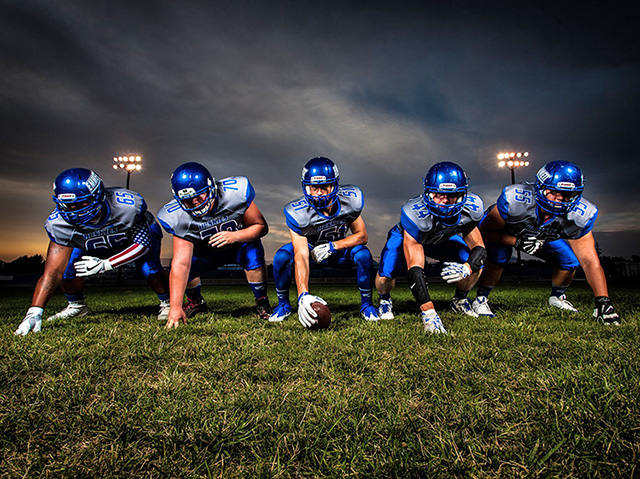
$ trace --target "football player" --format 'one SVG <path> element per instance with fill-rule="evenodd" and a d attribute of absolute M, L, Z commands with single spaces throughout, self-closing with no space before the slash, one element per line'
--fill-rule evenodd
<path fill-rule="evenodd" d="M 292 311 L 289 300 L 292 270 L 295 264 L 295 277 L 298 294 L 298 319 L 306 327 L 312 327 L 317 321 L 315 312 L 310 305 L 315 302 L 327 303 L 321 298 L 309 293 L 310 258 L 321 267 L 356 267 L 358 285 L 361 297 L 361 315 L 367 321 L 379 320 L 377 309 L 372 305 L 372 256 L 366 245 L 368 237 L 364 221 L 361 215 L 364 204 L 364 199 L 360 188 L 354 185 L 339 185 L 339 171 L 334 162 L 326 157 L 315 157 L 308 161 L 302 171 L 302 184 L 303 196 L 287 204 L 284 211 L 292 242 L 281 247 L 274 256 L 273 268 L 278 304 L 268 321 L 278 322 L 290 315 Z"/>
<path fill-rule="evenodd" d="M 410 287 L 420 309 L 424 330 L 433 333 L 447 333 L 430 297 L 424 272 L 425 256 L 445 261 L 441 276 L 447 283 L 456 283 L 456 290 L 451 306 L 452 310 L 474 317 L 478 316 L 473 310 L 466 295 L 477 281 L 486 256 L 483 240 L 477 227 L 483 215 L 483 204 L 480 197 L 468 191 L 467 176 L 460 166 L 451 162 L 440 162 L 431 167 L 424 178 L 422 195 L 412 198 L 403 205 L 401 212 L 401 220 L 389 231 L 386 243 L 382 251 L 375 285 L 380 296 L 379 314 L 382 319 L 394 319 L 390 294 L 395 284 L 395 278 L 403 271 L 407 271 Z"/>
<path fill-rule="evenodd" d="M 257 314 L 263 319 L 268 319 L 271 313 L 267 293 L 267 281 L 264 249 L 260 239 L 268 233 L 268 224 L 255 202 L 255 190 L 247 178 L 243 176 L 232 176 L 216 180 L 202 164 L 190 162 L 178 167 L 171 176 L 171 183 L 174 199 L 162 207 L 158 213 L 158 220 L 165 230 L 173 235 L 173 255 L 169 277 L 171 296 L 167 328 L 178 328 L 180 321 L 186 324 L 187 316 L 206 309 L 206 303 L 200 292 L 199 276 L 205 272 L 227 264 L 238 264 L 242 266 L 255 297 Z M 188 302 L 183 306 L 185 291 Z"/>
<path fill-rule="evenodd" d="M 44 224 L 50 239 L 44 273 L 37 283 L 31 306 L 16 332 L 17 335 L 26 335 L 30 330 L 40 332 L 43 310 L 59 284 L 69 303 L 64 310 L 48 318 L 52 320 L 86 315 L 88 310 L 83 291 L 86 277 L 109 271 L 134 261 L 139 273 L 143 275 L 160 300 L 159 319 L 166 319 L 169 311 L 168 273 L 162 268 L 159 257 L 163 232 L 148 209 L 145 200 L 136 192 L 117 187 L 105 188 L 102 179 L 93 171 L 83 168 L 74 168 L 63 171 L 53 183 L 53 200 L 57 206 Z"/>
<path fill-rule="evenodd" d="M 596 251 L 592 230 L 598 211 L 596 206 L 582 197 L 584 186 L 583 175 L 579 167 L 569 161 L 552 161 L 537 171 L 535 184 L 529 183 L 512 185 L 505 187 L 496 204 L 489 208 L 480 226 L 480 230 L 488 249 L 488 261 L 477 289 L 477 297 L 472 306 L 479 315 L 494 317 L 486 298 L 500 278 L 514 248 L 552 263 L 555 267 L 551 277 L 552 283 L 551 295 L 548 300 L 549 305 L 566 311 L 577 312 L 576 308 L 567 299 L 565 293 L 578 267 L 582 267 L 595 296 L 594 318 L 604 325 L 619 324 L 619 317 L 614 308 L 608 294 L 607 282 Z"/>

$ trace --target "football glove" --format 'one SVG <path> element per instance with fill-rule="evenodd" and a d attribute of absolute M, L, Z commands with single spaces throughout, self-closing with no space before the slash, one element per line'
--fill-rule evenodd
<path fill-rule="evenodd" d="M 304 327 L 309 328 L 317 323 L 317 314 L 311 306 L 312 303 L 319 302 L 325 305 L 328 304 L 322 298 L 312 295 L 307 292 L 303 292 L 298 299 L 298 318 L 300 322 Z"/>
<path fill-rule="evenodd" d="M 81 260 L 73 264 L 76 271 L 76 275 L 79 277 L 85 277 L 109 271 L 113 269 L 113 268 L 109 260 L 90 256 L 82 256 Z"/>
<path fill-rule="evenodd" d="M 456 283 L 468 277 L 471 273 L 471 269 L 467 264 L 463 264 L 454 262 L 444 262 L 445 267 L 442 270 L 441 275 L 442 279 L 449 283 Z"/>
<path fill-rule="evenodd" d="M 320 263 L 331 256 L 336 250 L 332 242 L 330 242 L 325 244 L 319 245 L 313 248 L 311 252 L 311 258 L 318 263 Z"/>
<path fill-rule="evenodd" d="M 529 236 L 527 237 L 521 237 L 517 238 L 515 244 L 515 248 L 523 251 L 528 254 L 533 255 L 544 245 L 545 241 L 534 236 Z"/>
<path fill-rule="evenodd" d="M 619 315 L 615 311 L 611 301 L 609 297 L 604 296 L 600 296 L 595 298 L 596 308 L 594 309 L 593 316 L 598 323 L 605 325 L 619 325 Z"/>
<path fill-rule="evenodd" d="M 30 330 L 35 333 L 40 332 L 41 328 L 42 320 L 43 308 L 37 307 L 30 307 L 27 312 L 23 320 L 14 334 L 17 335 L 26 336 Z"/>

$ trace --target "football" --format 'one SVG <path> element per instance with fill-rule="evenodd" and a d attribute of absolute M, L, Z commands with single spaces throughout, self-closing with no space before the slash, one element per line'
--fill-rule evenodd
<path fill-rule="evenodd" d="M 332 315 L 327 305 L 319 302 L 315 302 L 310 305 L 317 314 L 317 323 L 313 325 L 310 329 L 316 330 L 328 328 L 331 322 Z"/>

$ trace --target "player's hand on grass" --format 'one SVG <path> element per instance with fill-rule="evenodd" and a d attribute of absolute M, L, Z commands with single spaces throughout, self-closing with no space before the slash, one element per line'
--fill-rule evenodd
<path fill-rule="evenodd" d="M 441 275 L 442 279 L 449 283 L 456 283 L 466 278 L 471 274 L 471 270 L 469 266 L 465 263 L 464 264 L 452 262 L 444 262 L 445 267 L 442 270 Z"/>
<path fill-rule="evenodd" d="M 112 270 L 113 268 L 109 260 L 90 256 L 82 256 L 82 259 L 74 263 L 75 272 L 78 277 L 84 277 L 93 275 Z"/>
<path fill-rule="evenodd" d="M 319 302 L 327 306 L 327 303 L 322 298 L 312 295 L 307 292 L 303 292 L 298 299 L 298 318 L 301 324 L 307 328 L 311 327 L 317 323 L 317 313 L 313 309 L 311 305 L 316 302 Z"/>
<path fill-rule="evenodd" d="M 330 242 L 325 244 L 319 245 L 313 248 L 310 254 L 312 259 L 318 263 L 320 263 L 331 256 L 336 250 L 332 242 Z"/>
<path fill-rule="evenodd" d="M 521 250 L 528 254 L 533 255 L 544 245 L 545 241 L 534 236 L 530 236 L 528 237 L 520 237 L 516 239 L 515 245 L 516 249 Z"/>
<path fill-rule="evenodd" d="M 37 307 L 30 307 L 27 312 L 23 320 L 14 334 L 17 335 L 26 336 L 30 330 L 35 333 L 40 332 L 41 328 L 42 320 L 43 308 Z"/>
<path fill-rule="evenodd" d="M 186 325 L 187 323 L 187 318 L 185 313 L 181 306 L 178 308 L 170 308 L 167 321 L 165 328 L 170 329 L 178 328 L 181 322 Z"/>
<path fill-rule="evenodd" d="M 609 297 L 604 296 L 600 296 L 595 298 L 596 308 L 594 309 L 593 316 L 598 323 L 605 325 L 619 325 L 620 323 L 619 316 L 616 312 Z"/>

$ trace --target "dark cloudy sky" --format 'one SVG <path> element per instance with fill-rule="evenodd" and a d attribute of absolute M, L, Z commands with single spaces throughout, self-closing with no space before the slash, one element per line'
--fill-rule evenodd
<path fill-rule="evenodd" d="M 334 159 L 340 168 L 342 182 L 359 184 L 366 196 L 364 215 L 374 256 L 378 256 L 389 228 L 398 220 L 402 202 L 421 192 L 421 177 L 435 161 L 457 161 L 467 172 L 473 189 L 490 205 L 510 180 L 508 171 L 497 169 L 496 154 L 503 150 L 529 150 L 532 167 L 517 173 L 517 180 L 531 180 L 539 167 L 550 160 L 565 159 L 579 164 L 586 177 L 585 195 L 601 208 L 594 232 L 605 255 L 640 255 L 640 169 L 637 140 L 640 123 L 640 48 L 638 19 L 632 2 L 583 2 L 572 7 L 560 2 L 481 2 L 241 1 L 68 1 L 0 0 L 0 259 L 9 260 L 23 254 L 46 253 L 47 237 L 41 225 L 52 208 L 51 182 L 63 169 L 79 166 L 95 169 L 108 185 L 124 185 L 125 173 L 111 169 L 112 156 L 131 153 L 143 155 L 143 173 L 131 175 L 131 188 L 143 194 L 153 212 L 170 199 L 169 175 L 183 161 L 203 162 L 216 177 L 239 174 L 248 176 L 257 190 L 256 202 L 270 223 L 271 233 L 264 239 L 268 262 L 288 236 L 281 207 L 300 194 L 300 170 L 308 159 L 319 154 Z M 165 235 L 164 257 L 170 256 L 170 239 Z"/>

